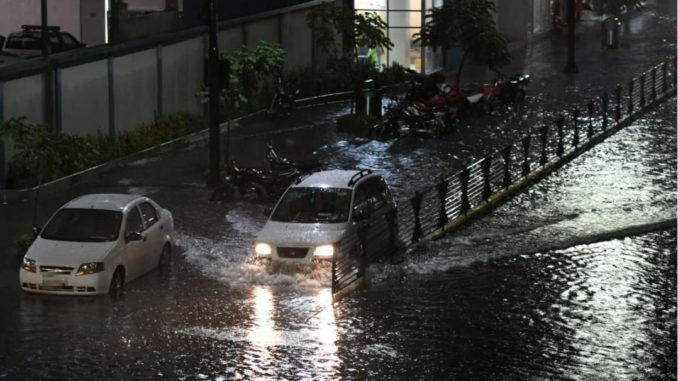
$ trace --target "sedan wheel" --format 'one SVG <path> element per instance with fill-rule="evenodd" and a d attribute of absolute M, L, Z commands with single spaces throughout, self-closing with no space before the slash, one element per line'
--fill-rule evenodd
<path fill-rule="evenodd" d="M 109 288 L 109 294 L 112 298 L 117 299 L 123 295 L 124 291 L 124 272 L 121 268 L 117 268 L 115 272 L 111 281 Z"/>
<path fill-rule="evenodd" d="M 169 244 L 165 244 L 165 245 L 162 250 L 159 260 L 158 264 L 158 268 L 162 269 L 169 268 L 169 266 L 171 262 L 171 247 Z"/>

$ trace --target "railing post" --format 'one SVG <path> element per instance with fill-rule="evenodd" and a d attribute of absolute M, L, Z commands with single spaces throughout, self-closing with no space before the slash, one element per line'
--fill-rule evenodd
<path fill-rule="evenodd" d="M 446 200 L 448 188 L 448 184 L 446 180 L 442 180 L 441 182 L 437 184 L 436 189 L 437 187 L 438 196 L 440 201 L 440 205 L 438 222 L 437 227 L 442 228 L 446 225 L 449 220 L 447 214 L 445 204 L 446 206 Z"/>
<path fill-rule="evenodd" d="M 608 119 L 607 115 L 608 111 L 609 99 L 607 92 L 603 94 L 602 99 L 602 117 L 603 119 L 602 124 L 602 128 L 604 131 L 607 127 Z M 593 132 L 593 126 L 591 122 L 591 132 Z"/>
<path fill-rule="evenodd" d="M 616 102 L 615 121 L 618 123 L 621 118 L 621 101 L 622 85 L 618 84 L 615 90 Z"/>
<path fill-rule="evenodd" d="M 461 208 L 460 210 L 461 214 L 466 214 L 470 208 L 470 203 L 468 197 L 468 183 L 470 175 L 470 172 L 468 168 L 464 168 L 459 174 L 459 178 L 461 186 Z"/>
<path fill-rule="evenodd" d="M 564 118 L 562 115 L 558 118 L 557 123 L 558 135 L 557 156 L 562 157 L 564 153 L 564 134 L 563 130 L 564 124 Z"/>
<path fill-rule="evenodd" d="M 337 289 L 338 285 L 337 274 L 337 255 L 333 255 L 332 258 L 332 270 L 331 268 L 332 274 L 332 282 L 331 286 L 332 290 L 332 294 L 334 294 L 338 291 Z M 341 252 L 341 247 L 337 248 L 337 252 Z"/>
<path fill-rule="evenodd" d="M 673 68 L 675 72 L 678 67 L 677 62 L 678 56 L 674 56 L 673 59 Z M 678 74 L 677 76 L 674 72 L 673 79 L 673 87 L 676 87 L 678 78 Z"/>
<path fill-rule="evenodd" d="M 668 79 L 668 66 L 666 62 L 665 61 L 662 65 L 662 73 L 663 79 L 662 84 L 663 82 L 662 91 L 663 89 L 662 93 L 666 93 L 668 88 L 668 83 L 667 85 Z"/>
<path fill-rule="evenodd" d="M 522 167 L 522 176 L 524 177 L 528 176 L 530 172 L 529 155 L 529 149 L 531 137 L 531 135 L 527 135 L 529 136 L 525 136 L 522 140 L 522 144 L 524 153 L 524 159 Z"/>
<path fill-rule="evenodd" d="M 416 243 L 422 237 L 423 233 L 420 221 L 420 209 L 422 201 L 422 195 L 418 190 L 410 201 L 413 209 L 414 219 L 415 217 L 415 223 L 413 233 L 411 240 L 412 243 Z"/>
<path fill-rule="evenodd" d="M 483 199 L 488 200 L 492 194 L 491 184 L 490 177 L 491 162 L 492 158 L 488 154 L 485 158 L 483 162 L 483 168 L 482 166 L 484 183 L 483 192 Z"/>
<path fill-rule="evenodd" d="M 395 258 L 395 253 L 397 237 L 397 208 L 392 208 L 387 212 L 386 217 L 387 222 L 391 233 L 390 238 L 390 244 L 391 246 L 390 255 L 392 262 Z"/>
<path fill-rule="evenodd" d="M 640 78 L 640 110 L 643 110 L 645 107 L 645 93 L 646 75 L 647 74 L 643 73 Z"/>
<path fill-rule="evenodd" d="M 631 117 L 633 113 L 634 105 L 633 97 L 634 83 L 633 79 L 631 79 L 628 86 L 629 88 L 629 96 L 628 111 L 629 117 Z"/>
<path fill-rule="evenodd" d="M 656 66 L 652 68 L 651 75 L 652 86 L 651 87 L 651 97 L 653 101 L 656 100 L 657 96 L 656 85 L 657 85 L 656 80 L 656 72 L 657 68 Z"/>
<path fill-rule="evenodd" d="M 502 149 L 502 154 L 504 162 L 504 168 L 503 185 L 504 189 L 509 187 L 511 183 L 510 166 L 511 153 L 512 145 L 509 145 Z"/>
<path fill-rule="evenodd" d="M 547 148 L 547 144 L 548 126 L 545 126 L 540 128 L 541 143 L 542 153 L 541 151 L 540 161 L 540 165 L 544 166 L 548 161 Z"/>
<path fill-rule="evenodd" d="M 588 122 L 589 120 L 587 136 L 590 140 L 594 134 L 593 119 L 594 103 L 593 99 L 592 101 L 591 99 L 587 105 L 588 113 Z M 603 118 L 605 118 L 605 112 L 603 109 Z"/>
<path fill-rule="evenodd" d="M 359 241 L 361 245 L 362 249 L 360 253 L 359 252 L 360 258 L 359 257 L 360 264 L 358 276 L 363 277 L 368 264 L 367 261 L 367 249 L 369 229 L 369 223 L 364 223 L 359 226 L 357 232 Z"/>
<path fill-rule="evenodd" d="M 580 112 L 578 108 L 574 107 L 576 108 L 573 111 L 573 146 L 576 147 L 578 146 L 579 142 L 578 121 Z"/>

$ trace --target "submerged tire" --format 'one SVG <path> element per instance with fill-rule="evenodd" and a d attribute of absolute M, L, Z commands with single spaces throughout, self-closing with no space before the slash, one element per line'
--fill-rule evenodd
<path fill-rule="evenodd" d="M 171 263 L 171 245 L 168 243 L 164 245 L 158 261 L 158 266 L 156 266 L 160 269 L 165 269 L 169 267 Z"/>
<path fill-rule="evenodd" d="M 124 290 L 125 280 L 124 271 L 122 267 L 118 267 L 115 271 L 112 278 L 111 282 L 109 286 L 109 294 L 113 299 L 117 299 L 121 298 L 124 294 Z"/>

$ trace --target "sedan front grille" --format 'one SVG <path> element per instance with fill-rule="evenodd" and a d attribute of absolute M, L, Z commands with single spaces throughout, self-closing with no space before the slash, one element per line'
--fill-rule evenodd
<path fill-rule="evenodd" d="M 74 269 L 73 267 L 51 266 L 40 266 L 40 272 L 42 273 L 46 273 L 57 274 L 66 275 L 71 274 Z"/>
<path fill-rule="evenodd" d="M 307 254 L 309 250 L 308 248 L 288 248 L 280 247 L 277 249 L 278 255 L 279 257 L 284 258 L 295 258 L 297 259 L 306 257 Z"/>

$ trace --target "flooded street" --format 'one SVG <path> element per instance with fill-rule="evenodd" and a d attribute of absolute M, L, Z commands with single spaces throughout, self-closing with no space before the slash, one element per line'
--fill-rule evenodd
<path fill-rule="evenodd" d="M 329 263 L 297 271 L 274 271 L 250 261 L 251 238 L 264 223 L 263 204 L 239 200 L 217 204 L 207 202 L 209 191 L 196 187 L 162 185 L 136 166 L 123 168 L 73 188 L 73 192 L 119 191 L 147 194 L 174 213 L 180 248 L 169 271 L 155 271 L 128 285 L 124 300 L 41 296 L 20 293 L 13 263 L 3 265 L 3 332 L 0 379 L 63 379 L 77 373 L 78 378 L 261 379 L 533 379 L 673 379 L 676 374 L 676 230 L 672 229 L 624 238 L 626 228 L 674 219 L 676 200 L 676 105 L 675 98 L 466 229 L 424 246 L 399 265 L 372 264 L 368 286 L 333 305 Z M 264 156 L 238 141 L 262 148 L 268 140 L 290 157 L 301 135 L 316 142 L 318 154 L 327 167 L 369 167 L 385 175 L 400 200 L 461 163 L 450 155 L 447 161 L 430 155 L 460 142 L 431 141 L 371 142 L 358 138 L 338 136 L 321 123 L 283 135 L 234 130 L 234 156 L 255 161 Z M 55 206 L 66 200 L 44 197 L 41 214 L 44 219 L 50 202 Z M 156 161 L 175 160 L 191 165 L 176 153 Z"/>

